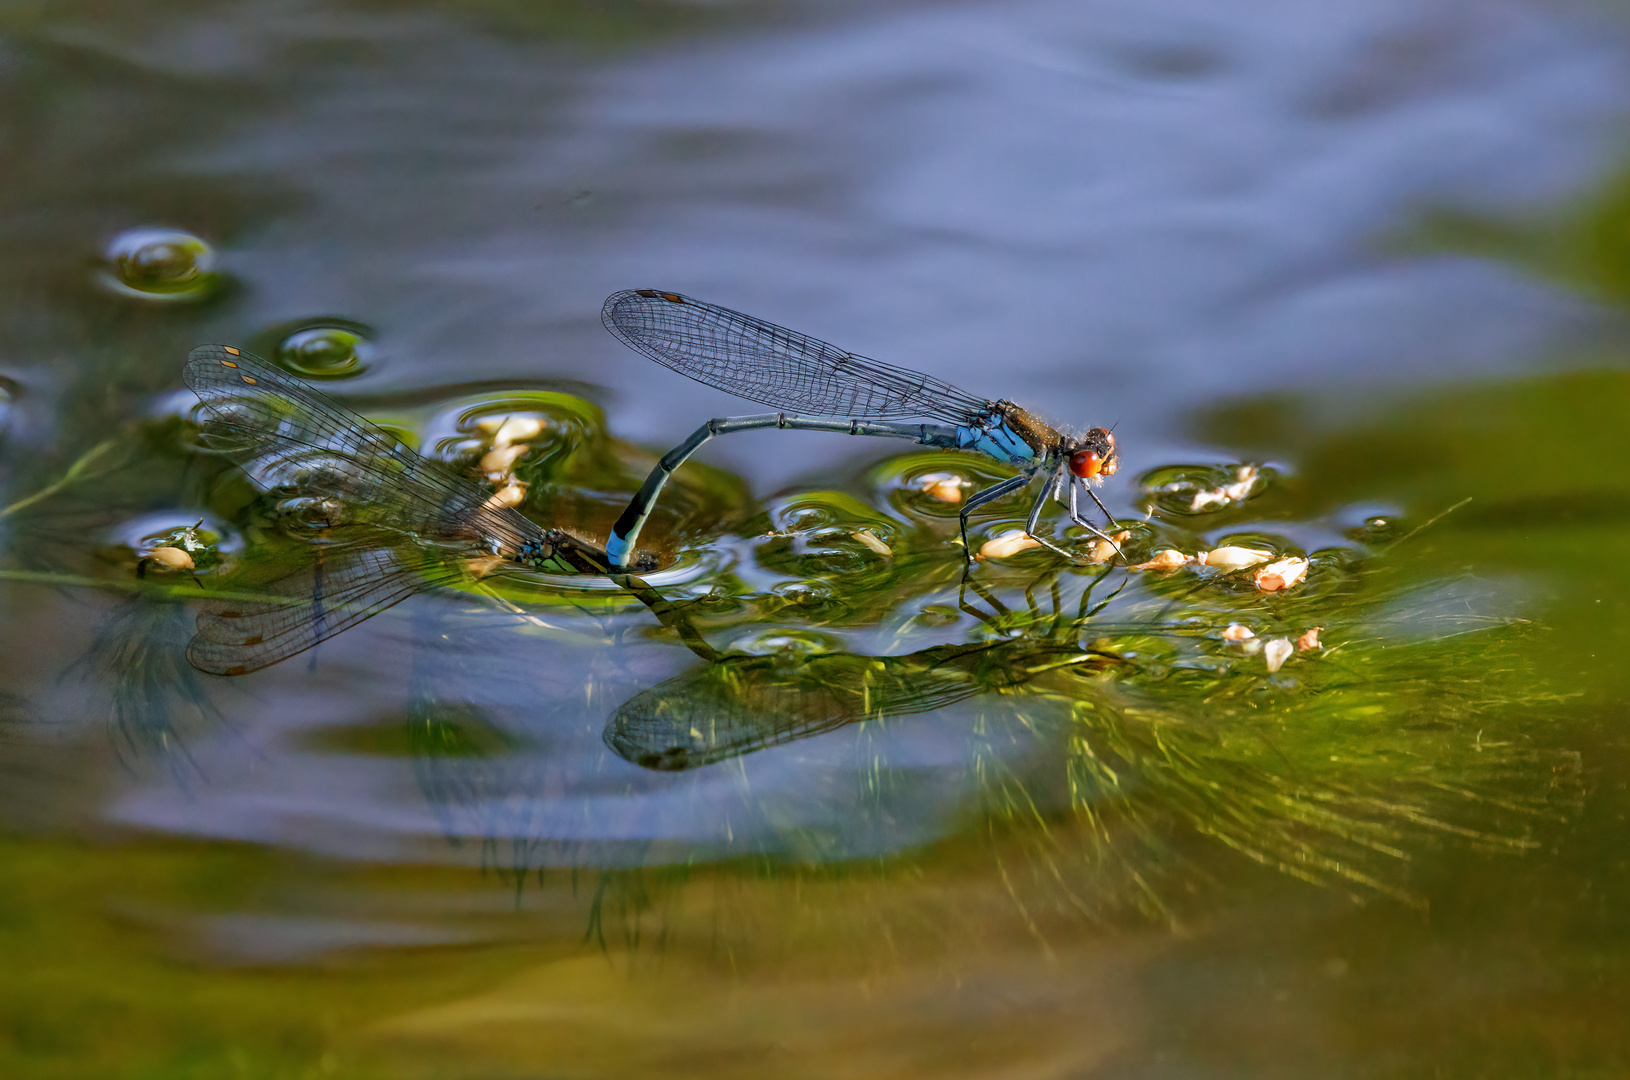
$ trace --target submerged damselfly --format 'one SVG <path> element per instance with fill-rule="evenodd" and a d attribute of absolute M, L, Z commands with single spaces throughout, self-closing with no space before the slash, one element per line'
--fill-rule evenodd
<path fill-rule="evenodd" d="M 203 344 L 190 352 L 183 381 L 201 399 L 201 432 L 205 445 L 234 457 L 255 487 L 274 496 L 274 516 L 285 532 L 304 538 L 293 569 L 278 567 L 256 588 L 267 600 L 251 602 L 211 601 L 202 611 L 186 656 L 195 667 L 212 674 L 235 675 L 257 670 L 297 654 L 420 591 L 508 566 L 565 574 L 604 574 L 609 566 L 605 553 L 561 530 L 539 526 L 442 463 L 423 457 L 391 433 L 235 347 Z"/>
<path fill-rule="evenodd" d="M 1046 479 L 1027 519 L 1025 534 L 1064 556 L 1074 558 L 1035 531 L 1050 497 L 1066 506 L 1072 520 L 1113 545 L 1113 540 L 1081 516 L 1077 493 L 1084 491 L 1114 523 L 1089 485 L 1115 473 L 1119 461 L 1112 433 L 1097 426 L 1078 437 L 1064 434 L 1009 401 L 980 399 L 933 377 L 844 351 L 824 342 L 744 314 L 672 292 L 642 289 L 614 292 L 602 307 L 603 325 L 627 345 L 675 371 L 736 396 L 776 408 L 776 413 L 711 419 L 663 457 L 613 527 L 605 548 L 614 566 L 623 567 L 670 474 L 705 443 L 718 435 L 757 429 L 809 430 L 908 439 L 923 445 L 980 452 L 1021 470 L 1018 475 L 973 494 L 959 513 L 962 544 L 967 555 L 968 514 L 984 504 L 1023 489 L 1040 476 Z M 941 423 L 900 423 L 913 416 Z"/>

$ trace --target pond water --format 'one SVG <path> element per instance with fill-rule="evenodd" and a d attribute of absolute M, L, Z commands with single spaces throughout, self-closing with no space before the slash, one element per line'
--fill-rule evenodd
<path fill-rule="evenodd" d="M 0 849 L 0 1074 L 23 1077 L 1095 1076 L 1618 1076 L 1630 1070 L 1626 545 L 1630 187 L 1622 159 L 1630 27 L 1612 7 L 1460 0 L 1212 8 L 1188 2 L 881 4 L 289 2 L 0 5 Z M 988 459 L 883 441 L 772 430 L 717 439 L 680 471 L 641 541 L 659 566 L 639 581 L 515 571 L 404 574 L 374 597 L 381 612 L 282 662 L 222 677 L 187 650 L 237 603 L 352 572 L 317 503 L 279 506 L 210 442 L 181 368 L 200 342 L 249 349 L 549 526 L 598 544 L 658 456 L 708 418 L 761 410 L 653 365 L 600 327 L 603 298 L 628 286 L 681 290 L 1025 406 L 1064 426 L 1114 425 L 1121 467 L 1099 488 L 1130 559 L 1109 559 L 1055 511 L 1040 531 L 1081 558 L 1034 549 L 964 567 L 956 516 L 969 492 L 1012 474 Z M 1308 561 L 1306 581 L 1269 592 L 1245 569 L 1126 565 L 1232 546 Z M 1024 493 L 974 513 L 972 547 L 1024 526 Z"/>

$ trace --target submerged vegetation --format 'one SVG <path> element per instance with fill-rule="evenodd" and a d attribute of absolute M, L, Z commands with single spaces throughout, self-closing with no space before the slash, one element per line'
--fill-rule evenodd
<path fill-rule="evenodd" d="M 1047 550 L 1025 551 L 965 572 L 954 532 L 958 493 L 989 482 L 992 465 L 963 455 L 915 452 L 882 461 L 846 490 L 797 490 L 720 532 L 740 488 L 720 473 L 691 470 L 680 517 L 657 517 L 680 547 L 672 569 L 629 580 L 472 573 L 411 581 L 395 599 L 448 583 L 471 593 L 459 614 L 410 614 L 413 687 L 405 710 L 417 772 L 449 835 L 507 847 L 505 873 L 735 857 L 824 862 L 906 850 L 981 823 L 1034 832 L 1039 859 L 1068 822 L 1075 853 L 1116 885 L 1075 903 L 1178 917 L 1163 880 L 1193 894 L 1185 832 L 1299 879 L 1416 903 L 1407 866 L 1417 853 L 1448 841 L 1521 852 L 1538 824 L 1565 813 L 1573 798 L 1565 751 L 1536 746 L 1522 722 L 1566 701 L 1528 663 L 1537 631 L 1522 584 L 1436 571 L 1419 557 L 1475 496 L 1475 485 L 1445 489 L 1439 513 L 1328 500 L 1312 476 L 1281 466 L 1190 465 L 1155 468 L 1139 479 L 1146 518 L 1120 521 L 1126 557 L 1072 564 Z M 183 662 L 187 601 L 239 605 L 271 553 L 303 583 L 303 559 L 322 558 L 331 530 L 294 530 L 259 496 L 178 421 L 162 421 L 141 440 L 182 469 L 205 524 L 155 527 L 89 565 L 11 573 L 40 584 L 104 584 L 132 594 L 107 611 L 78 667 L 106 686 L 122 752 L 186 758 L 182 716 L 219 724 L 212 693 Z M 612 506 L 638 470 L 638 454 L 610 443 L 597 410 L 564 394 L 533 392 L 454 407 L 456 434 L 434 448 L 542 520 L 606 521 L 605 509 L 584 511 L 585 489 Z M 727 768 L 743 790 L 725 837 L 606 856 L 548 833 L 574 800 L 552 755 L 564 732 L 601 724 L 604 746 L 634 766 L 664 774 Z M 106 501 L 105 442 L 8 514 Z M 548 687 L 549 709 L 492 711 L 460 691 L 495 678 Z M 1249 566 L 1273 555 L 1307 559 L 1308 580 L 1272 595 L 1254 585 Z M 480 658 L 449 659 L 443 620 L 486 610 Z M 824 797 L 811 803 L 775 753 L 814 740 Z M 1194 552 L 1247 553 L 1166 572 L 1126 567 L 1155 551 Z M 994 503 L 980 529 L 995 536 L 1024 514 L 1023 498 Z M 928 768 L 903 748 L 926 738 L 940 747 Z M 187 565 L 155 565 L 152 551 L 186 552 Z M 1072 529 L 1057 538 L 1085 553 L 1091 540 Z M 472 743 L 470 724 L 502 734 Z"/>
<path fill-rule="evenodd" d="M 37 747 L 50 709 L 92 719 L 135 787 L 170 786 L 236 820 L 236 763 L 268 761 L 288 780 L 335 760 L 379 764 L 413 784 L 383 819 L 377 791 L 333 792 L 308 809 L 326 833 L 361 836 L 405 865 L 473 861 L 488 879 L 403 870 L 426 888 L 501 889 L 512 921 L 480 933 L 525 940 L 545 923 L 623 963 L 760 966 L 802 945 L 935 951 L 1000 929 L 1049 952 L 1080 947 L 1081 926 L 1194 926 L 1269 879 L 1420 914 L 1443 902 L 1442 878 L 1473 852 L 1520 867 L 1553 846 L 1593 789 L 1576 719 L 1615 699 L 1619 671 L 1573 660 L 1623 614 L 1604 604 L 1624 564 L 1599 553 L 1616 542 L 1623 447 L 1581 447 L 1562 431 L 1586 423 L 1612 444 L 1630 391 L 1615 375 L 1561 375 L 1412 402 L 1231 402 L 1195 424 L 1239 459 L 1172 463 L 1121 478 L 1120 556 L 1054 519 L 1052 538 L 1078 557 L 1016 547 L 967 571 L 955 524 L 961 498 L 1000 477 L 992 463 L 953 453 L 906 453 L 753 503 L 737 478 L 688 465 L 647 533 L 664 566 L 629 580 L 459 564 L 458 573 L 403 579 L 405 604 L 282 666 L 236 680 L 203 675 L 185 661 L 199 611 L 263 600 L 262 580 L 306 580 L 334 537 L 327 518 L 295 517 L 199 437 L 190 402 L 179 399 L 65 460 L 40 459 L 0 514 L 15 556 L 0 578 L 49 598 L 76 639 L 79 659 L 0 704 L 8 747 Z M 600 410 L 564 389 L 508 388 L 368 409 L 389 431 L 537 522 L 600 537 L 651 459 L 608 435 Z M 976 552 L 1023 523 L 1027 499 L 996 501 L 975 519 Z M 411 1014 L 368 1038 L 412 1040 L 452 1019 Z M 82 956 L 76 995 L 102 1001 L 102 969 Z M 1268 561 L 1305 563 L 1305 578 L 1264 586 Z M 298 848 L 310 824 L 284 835 L 275 817 L 253 833 Z M 1522 445 L 1528 468 L 1490 469 Z M 393 1015 L 413 1004 L 383 993 Z"/>
<path fill-rule="evenodd" d="M 13 777 L 51 740 L 101 728 L 127 788 L 183 790 L 201 831 L 243 819 L 277 851 L 325 835 L 365 837 L 421 889 L 498 893 L 508 914 L 478 932 L 499 941 L 581 940 L 616 963 L 769 972 L 809 945 L 862 973 L 871 946 L 923 957 L 997 933 L 1052 954 L 1085 948 L 1082 927 L 1196 927 L 1243 893 L 1291 887 L 1426 916 L 1454 896 L 1443 885 L 1475 853 L 1516 869 L 1546 858 L 1598 784 L 1579 721 L 1617 700 L 1620 669 L 1579 658 L 1622 617 L 1616 596 L 1621 430 L 1606 421 L 1630 403 L 1622 378 L 1567 374 L 1413 401 L 1229 403 L 1195 423 L 1238 458 L 1160 465 L 1121 479 L 1120 558 L 1055 521 L 1053 538 L 1079 561 L 1031 548 L 966 566 L 955 528 L 959 499 L 997 476 L 992 464 L 952 453 L 907 453 L 754 502 L 726 472 L 688 465 L 648 534 L 665 565 L 631 580 L 470 567 L 405 589 L 409 601 L 283 665 L 234 680 L 199 674 L 184 659 L 199 609 L 265 598 L 256 581 L 305 571 L 326 533 L 290 525 L 236 465 L 203 445 L 183 399 L 64 460 L 39 459 L 0 515 L 15 557 L 0 577 L 52 603 L 79 659 L 0 700 Z M 535 520 L 599 537 L 651 459 L 608 435 L 600 411 L 568 391 L 528 387 L 369 408 L 397 435 Z M 237 783 L 269 765 L 280 786 L 334 761 L 405 779 L 407 791 L 329 791 L 290 821 L 244 813 Z M 373 1007 L 397 1019 L 359 1039 L 403 1046 L 463 1023 L 381 990 Z M 110 1003 L 101 983 L 149 968 L 126 957 L 113 974 L 86 954 L 43 1000 Z M 1025 498 L 997 502 L 975 519 L 975 550 L 1023 523 Z M 1266 560 L 1306 560 L 1306 578 L 1267 592 L 1258 575 Z M 210 845 L 197 858 L 242 868 L 263 858 Z M 308 1030 L 293 1059 L 314 1061 L 334 1039 Z M 228 1061 L 226 1032 L 206 1035 L 202 1062 Z M 438 861 L 481 865 L 488 877 L 427 868 Z M 1563 437 L 1576 424 L 1599 433 L 1600 447 Z M 1528 468 L 1490 469 L 1521 445 Z M 1134 569 L 1166 550 L 1171 569 Z M 575 968 L 558 987 L 594 984 Z"/>

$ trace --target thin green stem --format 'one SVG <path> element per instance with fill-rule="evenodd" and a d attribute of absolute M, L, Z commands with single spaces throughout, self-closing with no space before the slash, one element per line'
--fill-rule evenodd
<path fill-rule="evenodd" d="M 85 453 L 71 465 L 65 474 L 55 482 L 16 502 L 0 510 L 0 519 L 31 506 L 52 496 L 81 479 L 86 474 L 93 463 L 116 444 L 116 440 L 110 439 L 100 443 Z"/>
<path fill-rule="evenodd" d="M 247 603 L 278 603 L 297 605 L 308 602 L 303 598 L 259 593 L 209 589 L 190 584 L 156 585 L 150 582 L 128 579 L 107 579 L 49 572 L 8 569 L 0 569 L 0 579 L 60 587 L 74 587 L 93 588 L 115 591 L 142 593 L 159 598 L 191 600 L 196 599 L 220 600 Z"/>

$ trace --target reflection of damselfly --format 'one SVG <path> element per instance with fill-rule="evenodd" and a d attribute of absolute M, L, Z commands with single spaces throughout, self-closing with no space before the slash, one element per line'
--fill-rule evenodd
<path fill-rule="evenodd" d="M 477 486 L 401 443 L 395 436 L 288 376 L 229 346 L 205 345 L 191 351 L 183 379 L 202 401 L 201 428 L 206 444 L 236 458 L 255 487 L 275 495 L 278 527 L 304 540 L 292 569 L 287 564 L 256 567 L 270 578 L 253 586 L 266 600 L 245 603 L 213 601 L 201 614 L 187 654 L 192 665 L 213 674 L 236 675 L 263 668 L 302 651 L 422 590 L 508 565 L 565 574 L 606 572 L 606 555 L 558 529 L 543 529 Z"/>
<path fill-rule="evenodd" d="M 974 494 L 960 512 L 961 539 L 967 552 L 967 516 L 981 505 L 1023 489 L 1040 476 L 1046 478 L 1027 520 L 1026 533 L 1054 551 L 1069 555 L 1036 533 L 1037 523 L 1050 497 L 1067 506 L 1072 519 L 1106 541 L 1110 538 L 1080 515 L 1078 490 L 1099 502 L 1088 483 L 1114 473 L 1118 463 L 1113 436 L 1104 428 L 1092 428 L 1079 438 L 1061 433 L 1009 401 L 980 399 L 927 375 L 875 361 L 747 315 L 670 292 L 644 289 L 619 291 L 608 298 L 601 313 L 605 326 L 623 342 L 675 371 L 739 397 L 784 410 L 776 413 L 712 419 L 664 456 L 614 526 L 605 548 L 613 563 L 623 567 L 669 475 L 708 440 L 724 433 L 767 428 L 807 430 L 910 439 L 922 445 L 978 451 L 1022 470 L 1019 475 Z M 939 419 L 943 424 L 890 422 L 912 417 Z"/>
<path fill-rule="evenodd" d="M 932 712 L 981 695 L 1002 696 L 1012 704 L 1032 682 L 1060 672 L 1094 673 L 1125 662 L 1115 652 L 1079 641 L 1085 630 L 1125 629 L 1093 621 L 1125 586 L 1125 580 L 1108 598 L 1094 599 L 1093 588 L 1111 572 L 1106 566 L 1083 589 L 1074 618 L 1066 612 L 1055 575 L 1052 582 L 1052 613 L 1046 614 L 1027 589 L 1028 612 L 1016 613 L 975 582 L 972 589 L 993 609 L 989 614 L 961 599 L 959 607 L 995 632 L 971 641 L 938 645 L 905 654 L 867 655 L 845 652 L 819 653 L 797 661 L 784 656 L 722 652 L 708 643 L 689 615 L 696 601 L 672 602 L 635 576 L 624 579 L 631 593 L 706 664 L 645 689 L 623 703 L 608 720 L 602 736 L 608 746 L 627 761 L 657 771 L 687 770 L 818 735 L 857 723 Z M 1139 621 L 1133 628 L 1144 634 L 1170 632 L 1164 626 Z M 1078 702 L 1079 690 L 1072 686 L 1056 700 Z"/>

